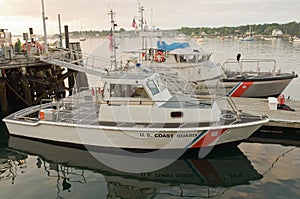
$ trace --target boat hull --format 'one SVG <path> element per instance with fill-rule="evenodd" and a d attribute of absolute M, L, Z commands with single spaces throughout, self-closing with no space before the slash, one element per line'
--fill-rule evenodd
<path fill-rule="evenodd" d="M 83 145 L 87 147 L 93 146 L 98 147 L 113 148 L 150 150 L 181 149 L 185 150 L 206 147 L 210 147 L 223 144 L 241 141 L 247 138 L 252 134 L 267 121 L 267 119 L 241 124 L 219 126 L 221 127 L 207 128 L 172 129 L 164 128 L 157 129 L 137 128 L 129 128 L 109 127 L 93 125 L 87 125 L 69 124 L 50 122 L 40 121 L 36 123 L 15 121 L 6 118 L 4 120 L 11 135 L 19 136 L 42 140 L 46 140 L 70 144 Z"/>
<path fill-rule="evenodd" d="M 241 81 L 238 80 L 234 81 L 229 81 L 223 78 L 223 82 L 225 89 L 229 96 L 234 97 L 251 97 L 258 98 L 273 97 L 277 97 L 280 95 L 293 79 L 295 77 L 291 77 L 291 78 L 280 79 L 276 79 L 253 81 L 249 80 Z"/>

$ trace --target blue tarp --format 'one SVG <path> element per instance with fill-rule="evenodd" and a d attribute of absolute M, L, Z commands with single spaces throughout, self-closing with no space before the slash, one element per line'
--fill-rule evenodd
<path fill-rule="evenodd" d="M 160 44 L 160 41 L 157 41 L 157 44 L 158 50 L 167 51 L 171 51 L 176 49 L 180 49 L 188 47 L 190 47 L 189 43 L 185 42 L 181 43 L 177 42 L 172 43 L 169 45 L 164 41 L 163 40 Z"/>

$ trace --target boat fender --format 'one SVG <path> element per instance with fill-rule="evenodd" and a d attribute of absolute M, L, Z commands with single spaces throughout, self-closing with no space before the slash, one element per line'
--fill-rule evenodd
<path fill-rule="evenodd" d="M 39 114 L 39 118 L 40 120 L 44 120 L 45 116 L 44 111 L 42 109 Z"/>
<path fill-rule="evenodd" d="M 22 47 L 22 51 L 25 52 L 28 50 L 29 53 L 30 51 L 30 45 L 28 43 L 28 47 L 27 45 L 28 49 L 26 49 L 26 44 L 23 44 Z"/>
<path fill-rule="evenodd" d="M 159 51 L 155 53 L 154 60 L 157 62 L 164 62 L 165 60 L 165 56 L 163 52 Z"/>

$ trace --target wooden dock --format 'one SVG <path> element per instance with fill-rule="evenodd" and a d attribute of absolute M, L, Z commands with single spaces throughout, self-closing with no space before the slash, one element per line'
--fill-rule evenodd
<path fill-rule="evenodd" d="M 244 111 L 242 112 L 249 113 L 255 115 L 267 115 L 270 120 L 268 124 L 265 126 L 276 127 L 289 128 L 293 128 L 300 129 L 300 101 L 285 100 L 287 101 L 284 103 L 294 109 L 296 110 L 294 111 L 288 111 L 279 109 L 275 110 L 270 110 L 268 103 L 268 99 L 247 98 L 233 97 L 232 98 L 238 109 Z"/>

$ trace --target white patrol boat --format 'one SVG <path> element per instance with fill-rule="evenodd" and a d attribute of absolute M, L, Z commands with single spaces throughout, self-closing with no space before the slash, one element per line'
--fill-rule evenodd
<path fill-rule="evenodd" d="M 65 145 L 71 144 L 98 147 L 148 151 L 163 149 L 168 150 L 178 149 L 183 150 L 207 147 L 230 143 L 239 142 L 247 138 L 264 124 L 268 122 L 267 118 L 245 114 L 235 109 L 229 110 L 216 100 L 208 98 L 200 99 L 181 94 L 172 94 L 160 78 L 159 73 L 139 72 L 111 72 L 102 76 L 103 88 L 90 88 L 63 99 L 54 99 L 42 104 L 24 109 L 8 116 L 4 120 L 11 135 L 26 137 L 38 140 L 50 141 Z"/>

